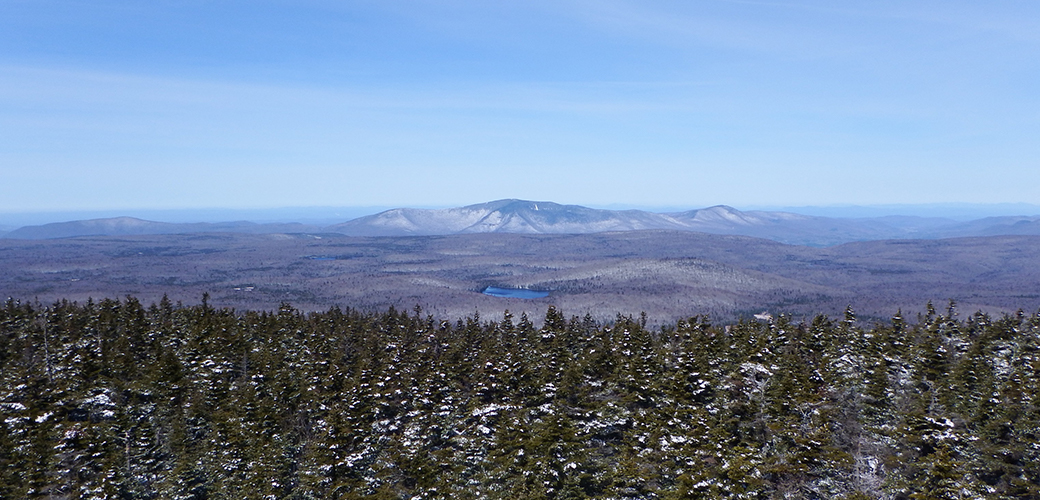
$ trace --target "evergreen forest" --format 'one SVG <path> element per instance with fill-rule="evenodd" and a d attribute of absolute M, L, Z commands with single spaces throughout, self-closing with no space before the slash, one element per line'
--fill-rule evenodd
<path fill-rule="evenodd" d="M 148 306 L 128 297 L 80 303 L 60 302 L 49 305 L 6 300 L 0 314 L 0 498 L 79 499 L 663 499 L 700 498 L 879 499 L 1040 498 L 1040 314 L 959 315 L 954 307 L 869 325 L 859 323 L 850 308 L 843 317 L 796 322 L 787 317 L 717 326 L 699 315 L 662 328 L 648 328 L 645 316 L 620 316 L 606 325 L 550 308 L 543 318 L 438 320 L 420 310 L 369 312 L 338 308 L 306 314 L 286 304 L 276 311 L 241 311 L 163 301 Z"/>

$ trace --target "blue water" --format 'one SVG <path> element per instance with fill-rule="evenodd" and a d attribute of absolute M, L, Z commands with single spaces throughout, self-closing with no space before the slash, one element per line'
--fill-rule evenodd
<path fill-rule="evenodd" d="M 503 288 L 489 286 L 482 292 L 486 295 L 497 297 L 510 298 L 533 299 L 547 297 L 549 292 L 545 291 L 525 289 Z"/>

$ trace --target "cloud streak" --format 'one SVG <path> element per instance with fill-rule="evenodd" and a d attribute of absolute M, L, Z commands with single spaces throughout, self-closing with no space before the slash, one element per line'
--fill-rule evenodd
<path fill-rule="evenodd" d="M 0 186 L 0 209 L 158 205 L 455 205 L 497 197 L 518 197 L 590 204 L 643 203 L 694 205 L 713 203 L 902 203 L 918 201 L 1040 201 L 1023 186 L 1040 181 L 1038 69 L 1030 18 L 1022 10 L 994 8 L 992 13 L 957 1 L 935 10 L 932 3 L 714 2 L 648 4 L 619 0 L 564 2 L 433 2 L 337 4 L 312 1 L 297 9 L 280 2 L 259 3 L 247 12 L 230 4 L 143 6 L 114 2 L 95 12 L 89 4 L 21 3 L 0 6 L 0 37 L 0 174 L 12 181 Z M 70 11 L 49 25 L 46 14 L 60 6 Z"/>

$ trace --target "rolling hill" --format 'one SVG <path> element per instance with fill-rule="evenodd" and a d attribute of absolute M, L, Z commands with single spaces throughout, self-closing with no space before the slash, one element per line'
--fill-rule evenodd
<path fill-rule="evenodd" d="M 180 234 L 219 232 L 244 233 L 297 233 L 318 230 L 318 227 L 298 223 L 278 224 L 261 224 L 245 221 L 214 223 L 172 223 L 149 221 L 131 217 L 116 217 L 54 223 L 21 227 L 1 236 L 5 238 L 16 239 L 49 239 L 85 236 L 114 236 L 137 235 Z"/>

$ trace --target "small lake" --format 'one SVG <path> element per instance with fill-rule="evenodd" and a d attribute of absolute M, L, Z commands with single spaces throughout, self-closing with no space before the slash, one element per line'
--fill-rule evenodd
<path fill-rule="evenodd" d="M 528 289 L 502 288 L 490 286 L 483 290 L 483 294 L 496 297 L 510 298 L 531 299 L 547 297 L 550 293 L 547 291 L 534 290 Z"/>

